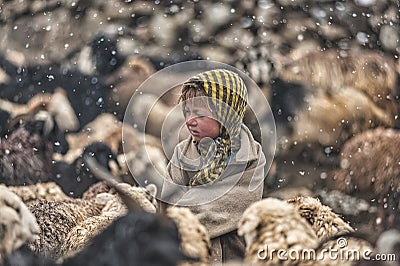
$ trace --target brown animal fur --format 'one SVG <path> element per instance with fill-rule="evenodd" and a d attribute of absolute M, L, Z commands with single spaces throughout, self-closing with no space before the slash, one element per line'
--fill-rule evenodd
<path fill-rule="evenodd" d="M 329 174 L 330 188 L 335 189 L 349 193 L 356 191 L 365 192 L 372 191 L 377 194 L 385 193 L 392 188 L 396 190 L 400 190 L 400 183 L 398 179 L 400 175 L 400 167 L 398 163 L 398 158 L 400 158 L 400 151 L 397 144 L 400 142 L 400 133 L 392 129 L 376 128 L 357 135 L 346 142 L 341 151 L 341 168 L 334 171 Z"/>
<path fill-rule="evenodd" d="M 206 228 L 200 223 L 198 219 L 188 208 L 178 207 L 170 207 L 166 209 L 166 215 L 173 220 L 176 224 L 178 228 L 181 238 L 182 243 L 181 244 L 183 252 L 188 256 L 192 258 L 198 259 L 202 264 L 194 264 L 197 265 L 209 265 L 211 261 L 211 242 L 209 234 Z M 193 265 L 188 263 L 180 266 L 187 265 Z"/>
<path fill-rule="evenodd" d="M 246 264 L 277 265 L 292 265 L 296 262 L 289 260 L 285 261 L 279 260 L 277 256 L 263 260 L 258 258 L 260 250 L 265 250 L 267 244 L 269 250 L 277 250 L 281 249 L 290 250 L 296 250 L 301 254 L 302 249 L 312 249 L 317 246 L 318 240 L 313 230 L 308 222 L 302 218 L 294 207 L 284 201 L 272 198 L 267 198 L 252 204 L 244 213 L 239 223 L 238 230 L 238 236 L 244 236 L 246 243 L 246 249 L 245 260 Z"/>
<path fill-rule="evenodd" d="M 70 199 L 63 201 L 53 201 L 39 200 L 28 203 L 28 207 L 33 214 L 34 214 L 41 229 L 41 233 L 38 240 L 29 244 L 29 247 L 35 252 L 46 256 L 57 257 L 61 256 L 61 247 L 71 229 L 88 218 L 100 214 L 102 206 L 91 201 L 87 201 L 79 199 Z"/>
<path fill-rule="evenodd" d="M 400 133 L 392 129 L 376 128 L 357 135 L 345 143 L 342 150 L 340 168 L 331 172 L 328 177 L 328 185 L 331 189 L 335 189 L 349 193 L 356 192 L 366 192 L 373 197 L 377 197 L 380 203 L 381 217 L 385 212 L 389 212 L 388 217 L 382 217 L 387 225 L 393 224 L 394 214 L 398 212 L 398 208 L 400 185 L 399 177 L 400 175 L 400 166 L 398 160 L 400 157 L 400 151 L 398 148 L 400 141 Z"/>
<path fill-rule="evenodd" d="M 69 197 L 65 195 L 61 188 L 57 184 L 53 182 L 49 182 L 45 183 L 39 183 L 31 185 L 23 186 L 8 186 L 9 190 L 13 192 L 17 195 L 26 203 L 35 200 L 39 200 L 41 199 L 51 201 L 60 201 L 68 199 Z"/>
<path fill-rule="evenodd" d="M 52 170 L 51 166 L 52 156 L 52 145 L 49 141 L 44 139 L 40 134 L 32 132 L 27 128 L 26 123 L 20 126 L 10 134 L 8 138 L 0 140 L 0 174 L 1 182 L 10 185 L 17 185 L 34 184 L 38 182 L 44 182 L 49 181 L 52 177 Z M 32 121 L 28 121 L 29 124 Z"/>
<path fill-rule="evenodd" d="M 301 216 L 307 220 L 311 225 L 315 233 L 320 241 L 336 235 L 349 232 L 353 232 L 354 230 L 351 226 L 340 218 L 337 214 L 332 211 L 330 207 L 321 204 L 321 202 L 316 198 L 299 196 L 292 199 L 288 200 L 288 203 L 295 207 Z"/>

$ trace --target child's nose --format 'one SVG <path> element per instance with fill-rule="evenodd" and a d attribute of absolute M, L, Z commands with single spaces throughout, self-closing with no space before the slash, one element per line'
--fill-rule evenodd
<path fill-rule="evenodd" d="M 186 125 L 189 126 L 193 126 L 197 125 L 197 121 L 195 116 L 187 116 L 186 119 Z"/>

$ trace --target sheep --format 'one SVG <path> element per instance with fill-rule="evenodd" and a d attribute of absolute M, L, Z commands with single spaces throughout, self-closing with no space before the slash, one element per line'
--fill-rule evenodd
<path fill-rule="evenodd" d="M 79 122 L 73 109 L 67 97 L 65 90 L 60 87 L 57 87 L 52 94 L 46 93 L 41 93 L 37 94 L 30 99 L 26 104 L 20 104 L 11 102 L 4 99 L 0 99 L 0 109 L 9 113 L 11 118 L 31 112 L 33 112 L 38 109 L 42 108 L 50 113 L 53 117 L 59 128 L 63 131 L 67 130 L 69 131 L 73 131 L 79 128 Z"/>
<path fill-rule="evenodd" d="M 39 181 L 44 182 L 51 180 L 52 176 L 52 143 L 47 139 L 53 127 L 52 119 L 47 112 L 42 111 L 30 117 L 11 133 L 6 139 L 2 139 L 0 143 L 0 182 L 9 185 L 17 185 L 34 184 Z"/>
<path fill-rule="evenodd" d="M 294 261 L 280 261 L 277 256 L 269 256 L 268 250 L 277 250 L 281 249 L 290 250 L 296 250 L 301 253 L 302 249 L 314 249 L 318 244 L 318 240 L 313 230 L 308 222 L 300 216 L 296 209 L 291 205 L 284 201 L 272 198 L 267 198 L 260 201 L 253 203 L 243 214 L 238 226 L 238 236 L 244 236 L 246 244 L 246 249 L 245 260 L 246 264 L 284 265 L 292 265 Z M 262 261 L 263 256 L 269 260 Z"/>
<path fill-rule="evenodd" d="M 76 116 L 65 96 L 65 91 L 59 88 L 52 94 L 41 93 L 36 95 L 25 105 L 17 104 L 1 99 L 0 100 L 0 109 L 9 115 L 8 117 L 1 136 L 8 135 L 17 127 L 17 125 L 22 123 L 21 120 L 38 119 L 34 117 L 42 117 L 44 113 L 48 112 L 47 118 L 40 118 L 47 120 L 49 128 L 49 134 L 48 138 L 53 144 L 53 150 L 58 153 L 65 154 L 69 147 L 65 137 L 65 131 L 72 130 L 77 126 Z"/>
<path fill-rule="evenodd" d="M 112 187 L 108 193 L 116 193 L 120 196 L 122 201 L 124 202 L 128 199 L 129 202 L 133 202 L 137 209 L 143 210 L 152 213 L 156 212 L 157 206 L 157 201 L 155 200 L 155 196 L 157 193 L 157 188 L 154 184 L 150 184 L 145 187 L 137 187 L 124 183 L 118 183 L 114 176 L 107 171 L 104 167 L 97 163 L 95 159 L 91 157 L 86 156 L 85 159 L 89 168 L 98 179 L 105 181 L 108 185 Z M 94 193 L 98 188 L 93 188 L 95 189 L 87 193 L 84 197 L 93 197 Z M 101 186 L 99 190 L 105 189 Z"/>
<path fill-rule="evenodd" d="M 90 43 L 90 49 L 91 47 L 93 61 L 95 62 L 95 66 L 96 74 L 103 76 L 107 75 L 115 71 L 124 63 L 125 59 L 118 50 L 116 36 L 112 36 L 101 32 L 94 37 Z"/>
<path fill-rule="evenodd" d="M 321 241 L 335 235 L 350 232 L 354 232 L 354 229 L 347 223 L 341 219 L 338 215 L 333 212 L 330 207 L 321 204 L 318 198 L 298 196 L 287 201 L 290 204 L 297 210 L 299 214 L 309 222 L 319 240 Z"/>
<path fill-rule="evenodd" d="M 63 242 L 60 248 L 60 255 L 62 260 L 72 257 L 82 251 L 85 247 L 94 237 L 100 233 L 112 223 L 118 216 L 113 217 L 109 216 L 98 215 L 98 216 L 89 217 L 77 225 L 70 229 Z"/>
<path fill-rule="evenodd" d="M 108 86 L 112 86 L 113 89 L 109 96 L 108 107 L 109 112 L 115 112 L 120 120 L 122 120 L 124 115 L 130 99 L 142 82 L 156 72 L 152 64 L 148 61 L 144 59 L 140 58 L 136 56 L 128 56 L 125 60 L 122 66 L 106 78 L 105 82 Z"/>
<path fill-rule="evenodd" d="M 101 206 L 102 206 L 100 214 L 95 216 L 89 217 L 82 221 L 72 228 L 66 236 L 64 241 L 60 249 L 60 254 L 65 258 L 70 257 L 82 250 L 87 243 L 96 235 L 100 233 L 116 219 L 127 214 L 128 211 L 126 207 L 114 188 L 107 187 L 99 186 L 107 189 L 108 188 L 108 191 L 97 191 L 98 193 L 94 195 L 96 188 L 93 188 L 90 193 L 86 194 L 86 200 L 93 201 Z M 137 203 L 140 208 L 147 212 L 152 213 L 156 212 L 156 203 L 153 196 L 155 192 L 151 192 L 152 188 L 150 186 L 146 188 L 138 187 L 134 187 L 124 183 L 118 183 L 117 185 L 118 189 L 125 191 L 126 195 L 135 202 Z M 99 187 L 98 185 L 94 185 L 94 187 Z"/>
<path fill-rule="evenodd" d="M 85 125 L 81 131 L 77 133 L 69 133 L 65 136 L 69 146 L 69 151 L 63 156 L 56 156 L 55 160 L 59 161 L 63 161 L 70 164 L 72 163 L 83 153 L 84 147 L 88 146 L 91 143 L 97 141 L 102 142 L 109 136 L 120 129 L 122 124 L 113 114 L 105 113 L 98 116 L 93 120 L 89 123 Z M 103 125 L 107 125 L 106 127 Z"/>
<path fill-rule="evenodd" d="M 379 202 L 378 213 L 378 224 L 383 227 L 389 227 L 393 224 L 398 212 L 400 184 L 399 180 L 400 170 L 398 160 L 400 153 L 397 147 L 400 135 L 397 130 L 391 129 L 377 128 L 375 129 L 366 131 L 353 137 L 344 144 L 341 153 L 340 168 L 335 169 L 328 174 L 328 188 L 334 189 L 348 193 L 361 192 L 368 192 L 373 197 L 377 197 Z"/>
<path fill-rule="evenodd" d="M 3 258 L 19 247 L 27 241 L 34 241 L 38 236 L 40 229 L 35 218 L 20 198 L 16 194 L 11 191 L 4 185 L 0 185 L 0 264 Z"/>
<path fill-rule="evenodd" d="M 126 173 L 129 169 L 131 176 L 132 183 L 144 186 L 147 184 L 154 184 L 160 193 L 162 185 L 163 177 L 166 176 L 167 162 L 165 156 L 163 152 L 158 146 L 145 144 L 141 151 L 132 151 L 128 152 L 123 155 L 118 156 L 119 162 L 122 166 L 122 170 Z"/>
<path fill-rule="evenodd" d="M 155 169 L 160 173 L 165 173 L 166 167 L 166 160 L 160 140 L 153 136 L 138 131 L 126 123 L 108 136 L 104 140 L 114 153 L 118 154 L 117 157 L 118 165 L 116 164 L 110 165 L 113 175 L 120 177 L 122 181 L 131 184 L 138 185 L 136 178 L 144 179 L 143 176 L 153 176 L 154 174 L 153 170 Z"/>
<path fill-rule="evenodd" d="M 299 95 L 295 102 L 294 115 L 289 123 L 292 128 L 292 132 L 287 133 L 285 141 L 282 145 L 283 152 L 297 145 L 298 149 L 303 149 L 304 144 L 316 144 L 330 147 L 333 151 L 337 151 L 343 143 L 353 135 L 378 126 L 391 127 L 395 125 L 398 103 L 396 90 L 398 75 L 393 61 L 375 52 L 344 52 L 326 51 L 310 53 L 301 58 L 285 64 L 278 70 L 278 77 L 285 82 L 291 82 L 292 91 Z"/>
<path fill-rule="evenodd" d="M 61 201 L 47 201 L 43 200 L 28 202 L 28 206 L 37 218 L 42 231 L 39 240 L 29 245 L 32 250 L 39 254 L 54 258 L 61 258 L 70 257 L 79 252 L 93 237 L 101 232 L 116 219 L 127 214 L 128 211 L 123 202 L 117 194 L 114 188 L 109 188 L 109 191 L 105 191 L 91 196 L 84 199 L 68 199 Z M 149 196 L 148 189 L 140 187 L 133 187 L 127 184 L 118 183 L 118 189 L 123 190 L 127 196 L 137 203 L 140 208 L 147 212 L 152 213 L 156 213 L 156 203 L 153 197 Z"/>
<path fill-rule="evenodd" d="M 106 180 L 108 184 L 114 187 L 127 205 L 129 209 L 128 214 L 115 220 L 103 231 L 92 239 L 90 243 L 80 252 L 72 257 L 67 258 L 63 261 L 63 265 L 96 265 L 100 264 L 121 265 L 133 264 L 148 265 L 177 265 L 179 261 L 191 260 L 180 250 L 180 240 L 178 230 L 175 224 L 171 219 L 141 210 L 137 203 L 130 198 L 126 190 L 120 187 L 112 176 L 105 169 L 98 165 L 93 158 L 88 158 L 88 165 L 98 177 Z"/>
<path fill-rule="evenodd" d="M 397 108 L 395 91 L 397 84 L 398 75 L 394 60 L 372 51 L 343 51 L 337 52 L 332 49 L 327 51 L 310 53 L 299 59 L 283 65 L 279 71 L 279 76 L 287 81 L 308 83 L 313 87 L 321 89 L 333 93 L 338 89 L 346 87 L 352 87 L 366 95 L 378 108 L 383 110 L 387 117 L 388 126 L 393 125 Z"/>
<path fill-rule="evenodd" d="M 94 157 L 106 168 L 110 170 L 110 164 L 114 163 L 118 169 L 117 157 L 105 143 L 95 141 L 85 147 L 82 154 L 71 164 L 61 161 L 56 161 L 53 163 L 54 171 L 53 181 L 58 184 L 67 195 L 76 198 L 80 198 L 83 194 L 90 186 L 98 181 L 86 166 L 84 158 L 86 155 Z"/>
<path fill-rule="evenodd" d="M 64 259 L 72 256 L 82 250 L 89 242 L 94 236 L 100 233 L 116 219 L 122 216 L 127 214 L 127 210 L 123 203 L 118 198 L 116 195 L 112 195 L 108 193 L 100 193 L 94 198 L 92 198 L 93 201 L 103 206 L 101 212 L 97 215 L 87 218 L 80 222 L 69 231 L 60 247 L 60 253 Z"/>
<path fill-rule="evenodd" d="M 87 200 L 93 199 L 99 194 L 105 192 L 109 192 L 111 188 L 105 181 L 100 181 L 92 185 L 83 193 L 82 198 L 82 199 Z"/>
<path fill-rule="evenodd" d="M 327 93 L 323 91 L 317 91 L 307 95 L 307 109 L 299 111 L 293 123 L 293 135 L 290 135 L 289 144 L 296 141 L 300 144 L 305 142 L 314 143 L 318 143 L 324 146 L 329 146 L 337 148 L 353 135 L 374 127 L 381 126 L 389 127 L 394 125 L 394 115 L 390 116 L 372 102 L 370 98 L 363 93 L 351 87 L 344 87 L 336 90 L 332 93 Z M 332 115 L 321 117 L 321 114 L 329 113 Z"/>
<path fill-rule="evenodd" d="M 56 183 L 52 182 L 45 183 L 39 183 L 31 185 L 23 186 L 8 186 L 8 189 L 13 192 L 20 197 L 25 204 L 35 200 L 39 200 L 41 199 L 51 201 L 61 201 L 65 200 L 69 198 Z"/>
<path fill-rule="evenodd" d="M 66 94 L 79 121 L 79 129 L 83 128 L 87 123 L 91 121 L 98 115 L 107 111 L 106 106 L 111 88 L 103 83 L 103 77 L 109 71 L 113 70 L 120 66 L 119 62 L 124 60 L 115 60 L 117 55 L 110 55 L 107 53 L 111 58 L 115 64 L 108 66 L 112 68 L 107 70 L 100 76 L 96 74 L 92 75 L 85 75 L 76 70 L 62 66 L 56 63 L 47 65 L 23 66 L 20 67 L 12 66 L 13 70 L 9 71 L 12 74 L 9 82 L 3 83 L 0 92 L 0 98 L 8 99 L 16 103 L 23 104 L 29 101 L 34 95 L 44 93 L 52 93 L 59 87 L 66 89 Z M 98 59 L 105 57 L 106 53 L 97 51 L 94 56 Z M 105 39 L 100 38 L 99 43 L 102 50 Z M 107 66 L 99 64 L 99 70 Z"/>
<path fill-rule="evenodd" d="M 75 134 L 68 134 L 66 137 L 71 147 L 69 152 L 62 158 L 57 159 L 69 162 L 75 158 L 79 152 L 81 153 L 82 146 L 93 141 L 102 141 L 108 144 L 114 153 L 118 153 L 117 159 L 120 169 L 112 169 L 114 174 L 121 177 L 122 181 L 132 184 L 137 184 L 152 176 L 163 176 L 166 171 L 167 162 L 159 139 L 146 133 L 140 132 L 128 124 L 123 124 L 110 114 L 103 114 L 87 125 L 87 126 L 82 132 Z M 103 128 L 104 123 L 110 125 L 106 130 Z M 150 180 L 149 184 L 156 181 Z M 157 184 L 158 189 L 161 184 Z"/>
<path fill-rule="evenodd" d="M 199 265 L 202 263 L 202 265 L 209 265 L 211 261 L 211 242 L 210 237 L 206 228 L 201 224 L 197 218 L 188 208 L 180 207 L 168 207 L 165 212 L 166 216 L 172 219 L 176 223 L 181 239 L 182 243 L 181 244 L 183 252 L 189 257 L 199 259 Z"/>
<path fill-rule="evenodd" d="M 150 265 L 154 266 L 159 265 L 176 265 L 181 261 L 189 259 L 180 251 L 180 241 L 177 226 L 169 219 L 160 217 L 154 214 L 146 212 L 129 212 L 128 214 L 116 220 L 98 235 L 94 237 L 90 243 L 80 252 L 74 256 L 64 260 L 63 265 L 67 266 L 72 265 L 121 265 Z"/>
<path fill-rule="evenodd" d="M 69 199 L 62 201 L 51 201 L 41 200 L 33 201 L 27 204 L 28 208 L 35 216 L 41 229 L 41 233 L 38 240 L 29 244 L 29 246 L 34 252 L 48 257 L 57 258 L 61 256 L 61 247 L 70 230 L 80 222 L 84 221 L 87 218 L 100 214 L 102 206 L 92 201 L 86 201 L 79 199 Z"/>
<path fill-rule="evenodd" d="M 98 235 L 93 238 L 82 250 L 64 259 L 56 264 L 50 257 L 45 260 L 39 258 L 28 250 L 20 250 L 12 257 L 8 258 L 9 265 L 22 265 L 19 263 L 28 261 L 42 263 L 39 265 L 62 265 L 66 266 L 79 265 L 113 265 L 117 266 L 128 265 L 159 266 L 177 265 L 183 261 L 191 261 L 191 259 L 184 254 L 180 248 L 180 241 L 178 229 L 172 220 L 165 217 L 160 217 L 154 214 L 141 211 L 131 212 L 126 215 L 115 220 Z M 23 265 L 32 265 L 28 263 Z M 12 264 L 13 262 L 19 264 Z"/>
<path fill-rule="evenodd" d="M 376 212 L 376 207 L 372 206 L 367 200 L 354 196 L 349 195 L 343 192 L 336 190 L 328 190 L 330 191 L 322 190 L 317 191 L 317 195 L 323 204 L 328 205 L 334 212 L 339 213 L 348 217 L 353 215 L 353 217 L 368 213 L 372 213 Z"/>

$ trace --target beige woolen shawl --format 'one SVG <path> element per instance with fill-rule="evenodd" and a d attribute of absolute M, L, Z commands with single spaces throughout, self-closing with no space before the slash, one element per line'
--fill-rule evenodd
<path fill-rule="evenodd" d="M 185 164 L 188 159 L 197 159 L 200 155 L 191 137 L 178 144 L 168 166 L 168 175 L 164 183 L 161 194 L 162 198 L 167 199 L 170 205 L 187 206 L 197 216 L 200 221 L 208 230 L 213 243 L 213 249 L 221 249 L 218 238 L 220 236 L 233 231 L 237 229 L 238 222 L 246 208 L 252 203 L 261 199 L 263 192 L 264 167 L 266 162 L 261 145 L 255 141 L 249 129 L 244 125 L 242 125 L 240 134 L 241 142 L 241 146 L 219 179 L 211 183 L 199 186 L 189 187 L 189 180 L 196 172 L 193 162 Z M 170 183 L 172 182 L 183 186 L 178 188 Z M 169 205 L 163 205 L 162 208 L 164 208 Z M 202 203 L 197 206 L 196 203 Z M 193 171 L 189 171 L 192 167 Z"/>

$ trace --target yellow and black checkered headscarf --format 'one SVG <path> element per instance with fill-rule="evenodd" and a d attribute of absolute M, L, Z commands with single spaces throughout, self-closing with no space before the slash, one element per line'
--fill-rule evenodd
<path fill-rule="evenodd" d="M 198 83 L 203 87 L 205 92 L 208 97 L 209 104 L 216 118 L 220 123 L 220 134 L 214 141 L 201 141 L 197 143 L 197 147 L 201 156 L 201 163 L 205 167 L 193 176 L 190 181 L 191 186 L 206 184 L 219 178 L 227 165 L 229 156 L 240 148 L 240 134 L 241 126 L 247 103 L 247 90 L 245 84 L 238 74 L 228 70 L 222 69 L 217 69 L 201 73 L 191 78 L 182 85 L 192 83 Z"/>

